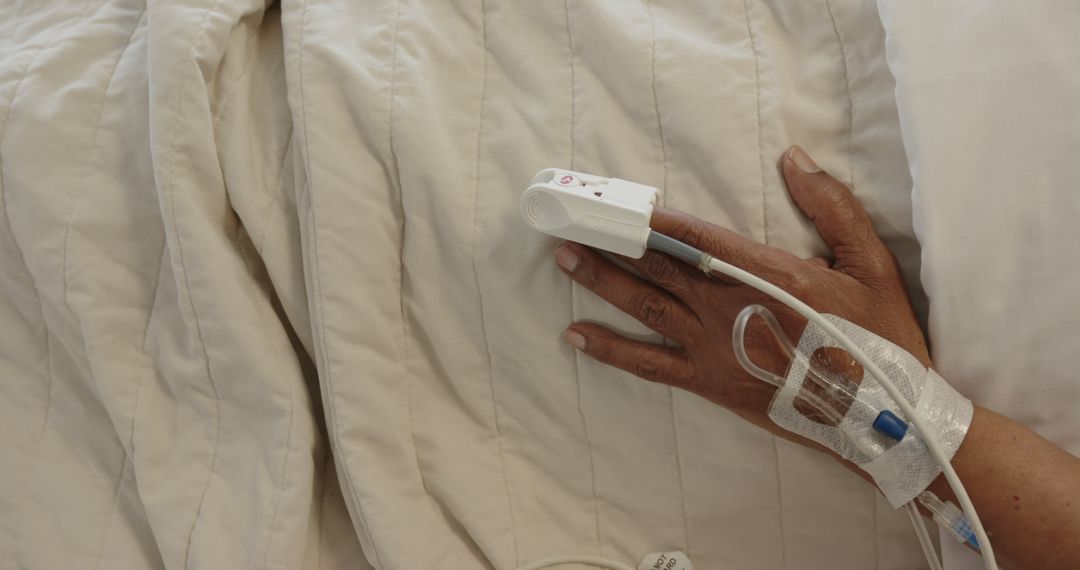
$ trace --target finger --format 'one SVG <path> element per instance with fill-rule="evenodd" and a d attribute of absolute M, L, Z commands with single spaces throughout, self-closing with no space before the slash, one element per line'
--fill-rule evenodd
<path fill-rule="evenodd" d="M 654 344 L 628 339 L 602 326 L 590 323 L 574 323 L 564 334 L 564 341 L 598 361 L 631 373 L 646 380 L 681 387 L 690 385 L 695 375 L 694 364 L 685 349 Z"/>
<path fill-rule="evenodd" d="M 831 261 L 824 257 L 816 256 L 805 260 L 812 265 L 826 269 L 831 268 Z"/>
<path fill-rule="evenodd" d="M 624 262 L 656 284 L 675 295 L 685 302 L 692 305 L 694 301 L 700 298 L 700 287 L 709 282 L 708 277 L 699 269 L 667 255 L 654 251 L 649 250 L 639 259 L 620 257 Z"/>
<path fill-rule="evenodd" d="M 685 344 L 702 333 L 701 323 L 695 313 L 679 300 L 666 291 L 635 276 L 588 248 L 568 241 L 556 251 L 556 262 L 573 279 L 611 304 L 630 315 L 652 330 Z"/>
<path fill-rule="evenodd" d="M 818 232 L 835 257 L 837 268 L 863 268 L 869 263 L 875 263 L 887 250 L 879 239 L 867 214 L 850 189 L 825 172 L 800 147 L 794 146 L 787 150 L 780 162 L 789 193 L 800 210 L 814 222 Z"/>
<path fill-rule="evenodd" d="M 661 208 L 655 208 L 650 223 L 652 229 L 703 251 L 721 260 L 756 274 L 770 281 L 778 280 L 794 272 L 801 260 L 788 252 L 759 243 L 742 236 L 726 228 L 706 222 L 687 214 Z"/>

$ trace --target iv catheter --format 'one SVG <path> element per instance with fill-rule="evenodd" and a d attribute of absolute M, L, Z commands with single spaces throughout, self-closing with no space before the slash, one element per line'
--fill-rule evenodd
<path fill-rule="evenodd" d="M 989 540 L 967 492 L 941 446 L 918 413 L 877 364 L 834 324 L 802 301 L 764 279 L 663 234 L 652 231 L 649 224 L 658 191 L 654 188 L 618 179 L 611 179 L 557 169 L 545 169 L 536 176 L 521 198 L 522 215 L 531 226 L 545 233 L 630 257 L 640 258 L 648 248 L 665 253 L 700 269 L 707 274 L 718 273 L 737 280 L 782 303 L 826 332 L 880 384 L 908 419 L 942 472 L 956 496 L 987 570 L 997 570 L 996 560 Z M 924 538 L 925 528 L 913 513 L 914 507 L 909 503 L 909 511 L 924 548 L 929 550 Z M 823 411 L 832 407 L 804 389 L 802 396 Z M 825 390 L 840 390 L 836 382 L 825 382 Z M 938 567 L 937 558 L 927 551 L 931 566 Z M 885 429 L 906 430 L 898 424 Z M 838 414 L 832 414 L 831 420 L 839 420 Z M 758 368 L 746 358 L 752 368 Z M 737 326 L 735 334 L 742 334 Z"/>

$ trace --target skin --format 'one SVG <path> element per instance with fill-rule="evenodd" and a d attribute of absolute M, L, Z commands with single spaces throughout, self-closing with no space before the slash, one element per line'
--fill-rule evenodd
<path fill-rule="evenodd" d="M 766 416 L 775 388 L 747 374 L 737 362 L 731 347 L 732 323 L 738 312 L 751 303 L 763 304 L 775 314 L 789 339 L 798 339 L 807 322 L 788 308 L 747 286 L 723 277 L 709 278 L 695 268 L 651 250 L 641 259 L 620 258 L 632 273 L 588 247 L 567 242 L 556 251 L 556 262 L 572 279 L 679 346 L 658 345 L 626 338 L 597 323 L 575 322 L 564 332 L 564 340 L 590 357 L 648 380 L 694 392 L 776 435 L 833 454 L 828 450 L 778 427 Z M 833 257 L 803 260 L 788 252 L 749 240 L 731 231 L 678 212 L 656 209 L 651 227 L 776 284 L 819 311 L 840 316 L 902 347 L 928 367 L 933 367 L 925 337 L 916 320 L 895 258 L 879 238 L 868 216 L 849 189 L 822 170 L 797 146 L 783 154 L 779 163 L 792 200 L 815 225 Z M 1053 569 L 1080 568 L 1080 460 L 1023 426 L 977 405 L 969 431 L 952 462 L 989 533 L 1000 565 L 1011 569 Z M 758 318 L 747 329 L 746 350 L 757 365 L 783 376 L 788 363 Z M 929 488 L 944 500 L 956 500 L 941 476 Z M 830 355 L 848 369 L 835 371 L 859 377 L 858 365 Z M 870 480 L 857 466 L 832 455 L 850 469 Z"/>

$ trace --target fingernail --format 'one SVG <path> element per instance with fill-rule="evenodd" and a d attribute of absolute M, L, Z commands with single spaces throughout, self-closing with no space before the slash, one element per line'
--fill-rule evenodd
<path fill-rule="evenodd" d="M 572 330 L 567 330 L 564 334 L 564 340 L 566 343 L 579 350 L 584 350 L 586 346 L 586 340 L 584 336 L 577 332 Z"/>
<path fill-rule="evenodd" d="M 792 146 L 788 152 L 788 156 L 800 171 L 809 174 L 821 172 L 821 168 L 817 165 L 805 151 L 798 146 Z"/>
<path fill-rule="evenodd" d="M 578 256 L 568 245 L 564 244 L 556 251 L 555 258 L 557 264 L 568 272 L 573 272 L 578 265 L 580 260 Z"/>

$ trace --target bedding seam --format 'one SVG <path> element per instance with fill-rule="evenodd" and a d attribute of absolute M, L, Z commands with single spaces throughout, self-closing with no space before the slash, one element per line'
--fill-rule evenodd
<path fill-rule="evenodd" d="M 231 106 L 243 80 L 247 77 L 254 66 L 250 60 L 255 59 L 255 54 L 252 46 L 259 33 L 259 28 L 257 28 L 249 34 L 245 40 L 245 48 L 250 54 L 240 74 L 232 83 L 221 105 L 212 117 L 212 127 L 215 133 L 220 125 L 221 120 L 227 109 Z"/>
<path fill-rule="evenodd" d="M 281 157 L 275 184 L 279 191 L 271 195 L 265 208 L 265 212 L 261 217 L 260 226 L 260 236 L 255 244 L 255 249 L 261 258 L 264 246 L 269 235 L 270 227 L 269 221 L 273 213 L 274 206 L 278 204 L 282 195 L 281 188 L 283 185 L 283 178 L 293 144 L 293 127 L 290 121 L 286 145 Z"/>
<path fill-rule="evenodd" d="M 141 402 L 141 393 L 145 382 L 139 381 L 137 385 L 132 409 L 128 435 L 128 445 L 130 452 L 125 451 L 125 458 L 130 461 L 133 476 L 137 478 L 135 462 L 137 449 L 135 443 L 139 406 Z M 167 245 L 166 241 L 163 235 L 161 251 L 158 256 L 159 262 L 154 285 L 152 289 L 153 295 L 150 305 L 140 347 L 143 354 L 148 357 L 147 350 L 147 345 L 151 320 L 157 306 L 161 274 L 164 264 L 164 257 Z M 143 371 L 149 373 L 154 371 L 149 357 L 140 366 Z M 99 552 L 95 570 L 99 568 L 103 557 L 104 540 L 102 540 L 102 548 Z M 138 495 L 137 480 L 136 482 L 136 498 L 142 503 L 142 498 Z M 162 554 L 158 550 L 158 559 L 161 559 Z M 118 492 L 114 500 L 118 501 L 119 497 Z M 161 567 L 164 568 L 164 560 Z"/>
<path fill-rule="evenodd" d="M 657 89 L 656 69 L 657 41 L 657 23 L 654 6 L 652 0 L 644 0 L 650 20 L 651 32 L 650 61 L 650 84 L 656 118 L 658 139 L 660 144 L 662 172 L 662 190 L 660 199 L 661 203 L 666 206 L 668 199 L 668 158 L 664 125 L 662 118 L 661 107 Z M 676 395 L 675 388 L 667 386 L 669 401 L 675 457 L 675 464 L 679 487 L 684 539 L 683 541 L 684 551 L 689 558 L 693 559 L 690 544 L 686 486 L 684 476 L 680 446 Z M 669 345 L 668 338 L 662 338 L 663 345 Z"/>
<path fill-rule="evenodd" d="M 405 254 L 407 217 L 404 202 L 404 188 L 401 182 L 400 168 L 394 142 L 394 116 L 398 62 L 401 0 L 396 0 L 394 7 L 393 34 L 392 32 L 390 79 L 388 86 L 387 147 L 392 163 L 393 173 L 392 185 L 396 184 L 398 195 L 398 205 L 402 220 L 401 225 L 399 253 L 399 310 L 401 326 L 403 363 L 402 367 L 406 396 L 406 414 L 409 438 L 417 468 L 417 472 L 421 488 L 434 517 L 438 519 L 440 512 L 428 488 L 422 458 L 415 437 L 412 383 L 408 368 L 409 364 L 409 332 L 405 296 Z M 456 543 L 451 540 L 449 546 L 459 569 L 463 567 Z"/>
<path fill-rule="evenodd" d="M 322 570 L 322 555 L 325 542 L 325 526 L 327 485 L 326 478 L 327 472 L 332 454 L 328 449 L 323 459 L 323 464 L 319 475 L 320 483 L 318 524 L 318 536 L 316 540 L 316 570 Z"/>
<path fill-rule="evenodd" d="M 177 65 L 180 69 L 169 139 L 171 143 L 168 150 L 166 187 L 173 229 L 176 234 L 177 261 L 183 273 L 184 286 L 187 291 L 188 304 L 191 310 L 197 336 L 203 357 L 207 376 L 215 401 L 214 441 L 205 482 L 188 535 L 184 556 L 184 567 L 189 568 L 191 551 L 194 535 L 217 465 L 217 461 L 220 444 L 221 420 L 221 400 L 212 371 L 208 353 L 190 284 L 188 273 L 184 259 L 182 238 L 176 214 L 174 185 L 176 174 L 175 162 L 176 150 L 175 134 L 180 122 L 180 111 L 183 101 L 183 88 L 186 84 L 189 73 L 188 68 L 182 65 L 182 60 L 185 56 L 182 52 L 177 59 Z M 212 11 L 218 6 L 219 0 L 212 0 L 203 13 L 203 19 L 191 37 L 186 50 L 186 58 L 192 58 L 204 34 Z"/>
<path fill-rule="evenodd" d="M 6 197 L 7 193 L 7 186 L 4 181 L 3 157 L 0 153 L 0 206 L 3 210 L 5 222 L 12 236 L 12 243 L 25 269 L 36 298 L 39 317 L 44 335 L 45 345 L 45 359 L 46 399 L 43 412 L 42 426 L 31 464 L 27 472 L 27 479 L 23 484 L 27 489 L 39 462 L 48 428 L 51 412 L 54 383 L 52 365 L 52 336 L 44 316 L 41 294 L 22 248 L 20 247 L 13 227 Z M 7 106 L 0 132 L 0 151 L 6 138 L 11 114 L 25 80 L 37 59 L 52 47 L 55 40 L 75 24 L 73 22 L 83 20 L 90 5 L 86 3 L 77 19 L 73 20 L 67 26 L 56 29 L 28 59 L 13 89 L 11 100 Z M 22 525 L 17 525 L 12 533 L 15 538 L 15 544 L 21 544 L 20 540 Z M 19 501 L 17 521 L 25 510 L 25 501 Z"/>
<path fill-rule="evenodd" d="M 662 186 L 664 192 L 661 196 L 662 203 L 666 203 L 666 196 L 668 176 L 668 156 L 659 99 L 657 94 L 656 79 L 656 56 L 657 46 L 656 19 L 652 0 L 644 0 L 649 14 L 651 26 L 650 69 L 651 91 L 654 104 L 661 155 L 662 173 L 663 171 Z"/>
<path fill-rule="evenodd" d="M 833 11 L 831 0 L 824 0 L 825 7 L 837 42 L 843 74 L 843 83 L 846 95 L 847 109 L 847 159 L 850 181 L 848 182 L 853 193 L 855 189 L 855 172 L 853 159 L 854 149 L 854 106 L 850 83 L 850 75 L 847 60 L 847 53 L 841 33 Z"/>
<path fill-rule="evenodd" d="M 777 480 L 778 515 L 781 543 L 781 560 L 784 568 L 787 569 L 787 557 L 786 534 L 784 526 L 783 503 L 783 488 L 781 474 L 779 444 L 777 436 L 770 434 L 774 455 L 774 461 Z"/>
<path fill-rule="evenodd" d="M 335 436 L 340 435 L 340 427 L 337 412 L 332 370 L 326 340 L 326 329 L 324 315 L 324 297 L 321 280 L 319 276 L 319 264 L 320 249 L 318 245 L 318 223 L 311 223 L 312 245 L 314 253 L 311 257 L 315 267 L 311 274 L 311 278 L 315 286 L 316 298 L 315 317 L 322 341 L 318 350 L 325 364 L 325 375 L 331 395 L 329 399 L 329 411 L 332 418 L 331 425 Z M 311 183 L 313 173 L 310 163 L 310 151 L 307 116 L 307 99 L 304 92 L 304 82 L 303 73 L 304 65 L 303 48 L 306 29 L 307 15 L 310 5 L 308 0 L 303 0 L 300 17 L 300 28 L 296 42 L 297 58 L 298 86 L 304 150 L 303 160 L 306 171 L 306 185 L 308 198 L 311 204 L 311 216 L 314 222 L 318 222 L 317 205 Z M 366 521 L 362 505 L 352 477 L 346 474 L 346 481 L 360 517 Z M 384 568 L 380 558 L 376 541 L 368 533 L 368 538 L 372 546 L 372 553 L 377 567 Z M 335 444 L 331 437 L 331 447 Z"/>
<path fill-rule="evenodd" d="M 126 45 L 120 50 L 109 74 L 109 78 L 102 93 L 101 101 L 90 140 L 91 144 L 85 156 L 84 166 L 80 169 L 77 181 L 78 187 L 74 194 L 71 207 L 65 220 L 61 272 L 62 297 L 66 308 L 72 313 L 81 324 L 81 321 L 72 309 L 68 296 L 68 264 L 70 244 L 70 231 L 74 216 L 82 197 L 87 191 L 87 181 L 90 176 L 94 159 L 100 145 L 99 135 L 108 101 L 108 92 L 112 85 L 119 67 L 120 62 L 131 47 L 134 36 L 146 16 L 147 11 L 145 3 L 143 9 L 133 26 Z"/>
<path fill-rule="evenodd" d="M 744 14 L 748 37 L 754 62 L 755 84 L 755 111 L 757 127 L 758 162 L 762 192 L 762 223 L 764 244 L 768 244 L 767 188 L 765 177 L 761 99 L 761 76 L 759 47 L 752 23 L 750 13 L 749 0 L 743 0 Z M 787 569 L 787 553 L 786 534 L 784 522 L 782 471 L 780 467 L 780 450 L 776 435 L 770 435 L 774 453 L 774 463 L 777 482 L 778 514 L 778 521 L 781 547 L 780 551 L 782 566 Z"/>
<path fill-rule="evenodd" d="M 854 162 L 854 101 L 851 88 L 850 71 L 847 61 L 847 52 L 839 26 L 834 13 L 831 0 L 823 0 L 839 50 L 847 107 L 847 156 L 849 179 L 849 187 L 853 193 L 856 188 L 856 180 Z M 873 528 L 873 557 L 875 570 L 880 569 L 880 529 L 878 500 L 875 491 L 871 496 L 871 500 Z"/>
<path fill-rule="evenodd" d="M 97 549 L 97 553 L 93 567 L 96 570 L 100 569 L 103 561 L 105 545 L 107 541 L 118 504 L 119 504 L 120 492 L 123 482 L 127 476 L 128 466 L 130 462 L 132 470 L 134 470 L 134 458 L 129 456 L 125 449 L 124 460 L 122 464 L 120 475 L 114 488 L 114 496 L 110 510 L 110 514 L 107 520 L 103 531 L 102 538 Z M 129 424 L 129 435 L 128 440 L 129 448 L 132 444 L 135 427 L 135 420 L 141 396 L 142 383 L 137 384 L 132 409 L 132 418 Z"/>
<path fill-rule="evenodd" d="M 765 177 L 763 133 L 763 120 L 761 108 L 761 78 L 759 46 L 754 32 L 750 14 L 749 0 L 743 0 L 744 14 L 749 38 L 754 59 L 755 83 L 755 112 L 757 123 L 757 139 L 760 179 L 762 187 L 762 223 L 764 244 L 769 244 L 768 228 L 767 187 Z"/>
<path fill-rule="evenodd" d="M 269 568 L 269 557 L 274 535 L 274 530 L 281 503 L 284 495 L 284 489 L 288 475 L 288 467 L 292 454 L 295 419 L 296 395 L 295 385 L 290 382 L 289 393 L 289 416 L 288 427 L 286 428 L 285 449 L 280 475 L 280 482 L 278 486 L 270 521 L 268 527 L 267 542 L 264 550 L 262 568 Z"/>
<path fill-rule="evenodd" d="M 263 555 L 262 569 L 269 567 L 269 558 L 274 539 L 274 530 L 284 495 L 289 473 L 288 468 L 292 457 L 294 437 L 296 398 L 296 387 L 295 382 L 288 382 L 289 416 L 285 439 L 285 450 L 283 458 L 279 482 L 277 487 L 271 516 L 268 526 L 266 544 Z M 292 140 L 292 127 L 290 126 L 289 133 L 276 178 L 276 188 L 280 189 L 285 163 Z M 269 225 L 268 221 L 272 205 L 275 204 L 280 192 L 271 195 L 270 202 L 267 207 L 267 212 L 263 219 L 260 240 L 265 239 L 269 231 Z M 265 264 L 261 258 L 261 246 L 253 244 L 259 261 L 265 270 Z M 265 323 L 265 315 L 259 311 L 260 320 Z M 248 254 L 242 257 L 249 258 Z M 265 328 L 270 329 L 269 324 Z"/>
<path fill-rule="evenodd" d="M 475 185 L 473 211 L 473 224 L 470 250 L 474 277 L 476 279 L 480 321 L 488 367 L 496 450 L 499 459 L 506 496 L 507 510 L 511 526 L 515 567 L 520 566 L 521 562 L 517 524 L 515 519 L 513 501 L 503 448 L 504 437 L 500 425 L 495 376 L 490 339 L 487 328 L 482 288 L 477 256 L 477 245 L 479 237 L 479 208 L 480 204 L 482 143 L 486 96 L 488 85 L 488 67 L 487 0 L 480 0 L 480 20 L 482 47 L 482 72 L 480 89 L 475 152 L 476 160 L 474 173 Z"/>
<path fill-rule="evenodd" d="M 577 401 L 577 408 L 582 427 L 582 431 L 588 451 L 591 488 L 591 496 L 594 515 L 594 539 L 595 551 L 599 554 L 601 546 L 601 529 L 595 463 L 595 451 L 582 403 L 581 365 L 581 355 L 575 349 L 573 353 L 575 382 Z M 570 155 L 570 169 L 575 170 L 575 141 L 577 84 L 576 71 L 576 54 L 574 45 L 569 6 L 569 0 L 564 0 L 564 9 L 569 52 L 571 84 L 570 95 L 570 127 L 569 131 Z M 570 284 L 570 291 L 571 301 L 570 305 L 571 321 L 576 321 L 576 291 L 577 285 L 571 279 Z"/>
<path fill-rule="evenodd" d="M 101 539 L 98 546 L 93 567 L 95 570 L 100 569 L 103 560 L 105 543 L 107 542 L 113 519 L 113 514 L 119 502 L 120 490 L 124 480 L 127 475 L 129 458 L 125 452 L 119 476 L 113 490 L 113 499 L 110 506 L 110 513 L 105 523 Z M 138 406 L 138 396 L 139 390 L 137 387 L 136 394 L 135 405 Z"/>
<path fill-rule="evenodd" d="M 153 315 L 156 309 L 157 303 L 159 296 L 159 292 L 161 277 L 161 272 L 164 266 L 164 260 L 167 249 L 167 241 L 163 235 L 161 250 L 158 257 L 159 263 L 156 275 L 157 275 L 153 291 L 154 292 L 144 330 L 142 342 L 142 352 L 147 353 L 147 344 L 149 337 L 149 330 Z"/>
<path fill-rule="evenodd" d="M 680 440 L 678 424 L 678 420 L 679 416 L 677 411 L 676 398 L 677 392 L 670 386 L 668 390 L 676 460 L 675 464 L 679 483 L 680 494 L 682 495 L 681 505 L 682 509 L 685 554 L 692 560 L 694 558 L 690 543 L 690 529 L 687 502 L 687 496 L 682 454 L 680 448 Z"/>
<path fill-rule="evenodd" d="M 103 122 L 104 112 L 108 102 L 108 93 L 113 83 L 121 61 L 132 46 L 134 37 L 146 16 L 147 11 L 145 3 L 139 16 L 133 25 L 126 44 L 119 50 L 102 93 L 101 101 L 91 136 L 91 146 L 86 155 L 86 159 L 77 183 L 80 188 L 76 190 L 64 227 L 64 240 L 61 271 L 62 279 L 62 297 L 66 307 L 75 317 L 81 328 L 81 320 L 72 309 L 68 297 L 68 261 L 70 229 L 79 203 L 86 192 L 86 180 L 90 178 L 91 166 L 98 151 L 100 141 L 98 137 Z M 118 478 L 114 488 L 113 497 L 99 543 L 94 564 L 95 570 L 101 567 L 104 555 L 104 548 L 109 536 L 119 503 L 121 486 L 127 475 L 128 464 L 134 460 L 129 457 L 127 448 L 122 448 L 124 456 Z M 130 447 L 142 385 L 140 382 L 136 387 L 132 410 L 128 442 Z"/>

